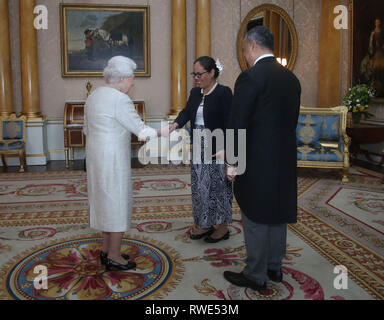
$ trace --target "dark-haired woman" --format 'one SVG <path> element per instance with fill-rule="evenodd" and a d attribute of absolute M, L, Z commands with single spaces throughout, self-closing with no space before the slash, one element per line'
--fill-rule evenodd
<path fill-rule="evenodd" d="M 192 201 L 195 224 L 191 231 L 190 239 L 195 240 L 205 238 L 206 242 L 213 243 L 229 239 L 228 224 L 232 222 L 232 183 L 227 180 L 225 173 L 225 164 L 216 163 L 218 158 L 214 156 L 209 160 L 204 157 L 208 142 L 203 133 L 200 141 L 193 141 L 195 151 L 197 146 L 202 149 L 198 160 L 194 154 L 191 167 Z M 230 88 L 218 84 L 217 80 L 220 74 L 220 65 L 211 57 L 204 56 L 199 58 L 195 61 L 192 74 L 197 86 L 192 89 L 185 109 L 181 111 L 177 118 L 170 127 L 171 132 L 186 125 L 189 120 L 193 131 L 207 129 L 212 132 L 217 129 L 221 129 L 225 137 L 233 96 Z M 212 156 L 221 152 L 222 147 L 212 141 Z"/>

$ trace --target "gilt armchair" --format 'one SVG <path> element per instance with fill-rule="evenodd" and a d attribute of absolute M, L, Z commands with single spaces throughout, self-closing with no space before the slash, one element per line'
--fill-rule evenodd
<path fill-rule="evenodd" d="M 25 152 L 26 146 L 26 116 L 20 116 L 18 117 L 14 114 L 8 116 L 1 116 L 0 119 L 1 136 L 0 137 L 0 153 L 3 164 L 6 168 L 7 164 L 6 159 L 7 156 L 18 156 L 20 163 L 20 167 L 19 172 L 24 172 L 24 167 L 26 164 L 26 156 Z"/>
<path fill-rule="evenodd" d="M 298 167 L 313 168 L 339 169 L 343 170 L 342 184 L 348 182 L 348 172 L 350 167 L 349 152 L 350 139 L 346 133 L 347 111 L 347 107 L 341 106 L 332 108 L 311 108 L 301 107 L 298 124 L 296 132 L 298 147 Z"/>

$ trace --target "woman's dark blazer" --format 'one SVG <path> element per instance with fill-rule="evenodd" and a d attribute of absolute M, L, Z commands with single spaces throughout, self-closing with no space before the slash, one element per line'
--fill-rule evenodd
<path fill-rule="evenodd" d="M 232 90 L 228 87 L 218 84 L 214 91 L 209 95 L 205 96 L 204 107 L 204 118 L 205 128 L 213 132 L 214 130 L 219 129 L 223 130 L 224 138 L 225 140 L 225 131 L 228 127 L 228 125 L 231 109 L 233 95 L 232 94 Z M 197 112 L 203 97 L 201 92 L 201 88 L 197 87 L 192 89 L 186 106 L 184 110 L 180 112 L 180 113 L 175 121 L 179 125 L 179 129 L 185 126 L 189 120 L 191 123 L 191 130 L 195 129 L 195 123 Z M 214 139 L 212 146 L 212 154 L 215 154 L 218 150 L 216 152 L 216 144 Z M 193 138 L 193 134 L 191 134 L 191 138 Z"/>

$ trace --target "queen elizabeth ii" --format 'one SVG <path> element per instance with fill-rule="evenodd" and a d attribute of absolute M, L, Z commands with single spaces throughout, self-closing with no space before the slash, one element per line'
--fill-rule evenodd
<path fill-rule="evenodd" d="M 90 227 L 103 232 L 103 247 L 100 257 L 101 261 L 107 269 L 128 270 L 136 267 L 135 262 L 129 260 L 129 256 L 121 253 L 121 243 L 125 232 L 129 230 L 133 204 L 131 173 L 131 133 L 135 134 L 141 140 L 162 134 L 166 136 L 163 130 L 158 131 L 145 125 L 137 113 L 131 98 L 127 95 L 134 82 L 134 71 L 136 67 L 136 63 L 127 57 L 117 56 L 111 59 L 104 71 L 105 84 L 94 91 L 88 98 L 85 105 L 85 118 L 84 131 L 87 137 L 86 153 L 88 186 L 89 212 Z"/>

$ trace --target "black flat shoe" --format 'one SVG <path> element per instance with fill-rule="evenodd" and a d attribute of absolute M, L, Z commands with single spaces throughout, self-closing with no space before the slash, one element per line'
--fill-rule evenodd
<path fill-rule="evenodd" d="M 107 258 L 106 266 L 106 270 L 109 271 L 116 271 L 120 270 L 124 271 L 128 270 L 135 269 L 137 266 L 135 262 L 129 262 L 125 265 L 121 264 Z"/>
<path fill-rule="evenodd" d="M 272 270 L 268 270 L 267 273 L 269 279 L 274 282 L 278 283 L 282 282 L 283 278 L 283 275 L 281 270 L 276 271 Z"/>
<path fill-rule="evenodd" d="M 106 265 L 107 261 L 108 257 L 107 259 L 107 253 L 106 253 L 102 251 L 100 254 L 100 260 L 102 265 Z M 130 256 L 125 254 L 120 255 L 126 260 L 129 260 Z"/>
<path fill-rule="evenodd" d="M 205 239 L 205 242 L 210 243 L 215 243 L 219 242 L 223 240 L 228 240 L 230 237 L 230 233 L 229 231 L 221 238 L 217 239 L 213 238 L 210 236 Z"/>
<path fill-rule="evenodd" d="M 245 277 L 243 273 L 237 273 L 228 271 L 224 271 L 224 278 L 231 283 L 239 287 L 246 287 L 259 292 L 260 293 L 265 293 L 267 290 L 266 281 L 264 284 L 260 285 Z"/>
<path fill-rule="evenodd" d="M 214 228 L 212 228 L 206 232 L 202 234 L 196 234 L 196 235 L 191 233 L 190 235 L 190 239 L 193 240 L 199 240 L 207 236 L 209 236 L 214 232 Z"/>

